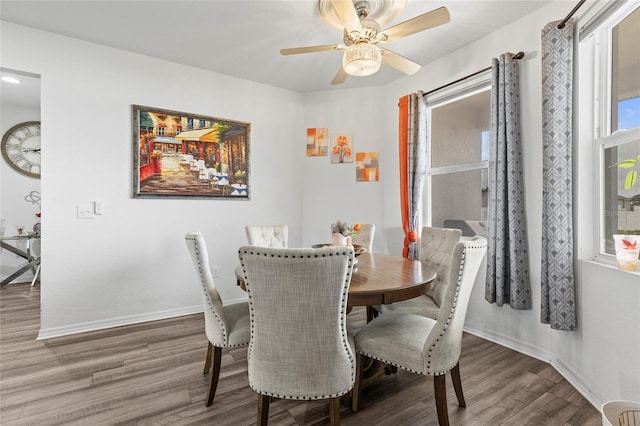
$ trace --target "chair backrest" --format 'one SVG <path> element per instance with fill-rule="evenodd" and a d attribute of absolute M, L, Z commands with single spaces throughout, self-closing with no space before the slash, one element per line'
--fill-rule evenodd
<path fill-rule="evenodd" d="M 419 254 L 419 259 L 425 262 L 437 270 L 437 277 L 434 281 L 428 295 L 432 297 L 438 306 L 440 307 L 445 293 L 454 246 L 459 242 L 462 232 L 460 229 L 453 229 L 430 227 L 423 227 L 420 241 Z"/>
<path fill-rule="evenodd" d="M 291 399 L 319 399 L 340 396 L 350 391 L 355 381 L 355 358 L 348 341 L 346 327 L 346 304 L 355 254 L 351 247 L 327 247 L 318 249 L 296 248 L 281 249 L 244 246 L 239 249 L 239 257 L 249 298 L 251 326 L 251 338 L 248 353 L 248 376 L 250 385 L 257 393 Z"/>
<path fill-rule="evenodd" d="M 222 301 L 216 288 L 209 265 L 208 251 L 203 235 L 198 231 L 190 232 L 185 235 L 185 241 L 202 288 L 202 293 L 204 308 L 205 328 L 205 332 L 210 342 L 216 346 L 225 347 L 229 345 L 229 324 L 224 312 Z"/>
<path fill-rule="evenodd" d="M 458 362 L 461 348 L 463 328 L 470 295 L 479 269 L 487 250 L 487 240 L 482 237 L 475 237 L 471 239 L 458 242 L 453 251 L 451 266 L 448 276 L 448 283 L 442 304 L 439 311 L 437 320 L 426 341 L 423 350 L 426 372 L 433 374 L 443 374 L 448 371 Z"/>
<path fill-rule="evenodd" d="M 263 247 L 288 248 L 288 225 L 246 225 L 245 230 L 249 245 Z"/>
<path fill-rule="evenodd" d="M 352 237 L 352 243 L 355 244 L 360 245 L 368 251 L 366 252 L 372 252 L 373 248 L 373 242 L 375 231 L 375 224 L 361 224 L 361 227 L 357 234 Z"/>

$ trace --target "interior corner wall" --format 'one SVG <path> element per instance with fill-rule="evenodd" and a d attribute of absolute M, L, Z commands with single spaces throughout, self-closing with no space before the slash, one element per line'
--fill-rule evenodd
<path fill-rule="evenodd" d="M 184 240 L 188 231 L 201 230 L 207 240 L 211 262 L 220 266 L 221 277 L 215 280 L 224 301 L 247 297 L 237 288 L 233 270 L 237 265 L 237 248 L 247 242 L 243 227 L 249 223 L 287 223 L 290 228 L 290 244 L 301 244 L 301 169 L 297 154 L 305 146 L 301 127 L 300 94 L 8 23 L 2 22 L 1 30 L 3 67 L 41 74 L 42 168 L 42 222 L 41 339 L 49 337 L 202 311 L 201 292 Z M 133 104 L 246 122 L 250 123 L 250 200 L 190 199 L 132 199 L 132 108 Z M 76 205 L 101 201 L 104 206 L 104 215 L 89 219 L 77 219 Z"/>
<path fill-rule="evenodd" d="M 364 89 L 338 90 L 305 94 L 302 103 L 304 131 L 300 136 L 301 140 L 306 133 L 306 128 L 329 128 L 328 156 L 306 156 L 303 150 L 301 162 L 304 172 L 301 177 L 305 189 L 302 194 L 303 245 L 308 246 L 317 243 L 330 242 L 331 238 L 330 225 L 340 219 L 352 224 L 359 223 L 368 223 L 376 225 L 373 245 L 374 251 L 385 252 L 384 183 L 389 177 L 385 175 L 389 162 L 387 155 L 390 146 L 395 147 L 397 142 L 383 138 L 381 129 L 389 123 L 380 104 L 380 88 L 365 88 Z M 377 152 L 380 166 L 379 181 L 356 181 L 356 168 L 355 155 L 359 152 Z M 338 163 L 331 163 L 331 140 L 339 133 L 348 133 L 352 135 L 353 149 L 352 162 Z"/>

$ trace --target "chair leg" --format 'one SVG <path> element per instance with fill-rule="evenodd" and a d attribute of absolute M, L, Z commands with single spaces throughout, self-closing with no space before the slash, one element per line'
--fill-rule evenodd
<path fill-rule="evenodd" d="M 208 343 L 207 352 L 205 362 L 203 373 L 204 374 L 208 374 L 210 370 L 211 366 L 212 360 L 213 345 L 209 342 Z"/>
<path fill-rule="evenodd" d="M 372 306 L 367 305 L 366 308 L 367 319 L 367 323 L 371 322 L 371 321 L 379 315 L 379 312 Z"/>
<path fill-rule="evenodd" d="M 258 394 L 258 408 L 257 421 L 257 425 L 265 426 L 268 424 L 269 408 L 270 397 L 262 394 Z"/>
<path fill-rule="evenodd" d="M 460 374 L 459 363 L 457 363 L 451 371 L 451 375 L 454 388 L 460 407 L 466 407 L 466 401 L 465 403 L 461 382 L 461 378 Z"/>
<path fill-rule="evenodd" d="M 357 412 L 359 407 L 359 402 L 361 394 L 361 383 L 363 376 L 363 366 L 365 361 L 365 357 L 363 354 L 357 353 L 356 360 L 356 370 L 355 381 L 354 386 L 352 392 L 352 397 L 351 406 L 353 412 Z"/>
<path fill-rule="evenodd" d="M 446 393 L 446 374 L 434 376 L 434 385 L 436 404 L 437 413 L 439 424 L 441 426 L 449 426 L 448 412 L 447 408 Z"/>
<path fill-rule="evenodd" d="M 333 426 L 339 426 L 340 424 L 340 397 L 335 397 L 331 399 L 330 404 L 330 424 Z"/>
<path fill-rule="evenodd" d="M 353 388 L 351 391 L 342 396 L 342 401 L 341 399 L 342 404 L 346 407 L 351 407 L 352 403 Z"/>
<path fill-rule="evenodd" d="M 207 407 L 212 405 L 215 395 L 220 372 L 222 349 L 223 348 L 219 347 L 213 346 L 213 370 L 211 374 L 209 387 L 206 405 Z"/>

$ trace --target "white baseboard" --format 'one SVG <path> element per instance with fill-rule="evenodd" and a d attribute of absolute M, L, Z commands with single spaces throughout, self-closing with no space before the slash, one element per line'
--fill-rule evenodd
<path fill-rule="evenodd" d="M 491 330 L 481 329 L 469 326 L 465 323 L 464 331 L 479 337 L 516 351 L 544 362 L 549 363 L 553 357 L 549 352 L 541 350 L 539 347 L 527 344 L 527 343 Z"/>
<path fill-rule="evenodd" d="M 464 331 L 476 336 L 487 340 L 529 356 L 550 364 L 562 376 L 590 403 L 598 410 L 605 401 L 603 397 L 593 390 L 591 386 L 582 379 L 580 375 L 553 354 L 540 348 L 512 338 L 491 330 L 480 329 L 466 325 L 465 324 Z"/>
<path fill-rule="evenodd" d="M 137 315 L 133 315 L 88 322 L 59 327 L 41 328 L 38 335 L 37 340 L 41 340 L 81 333 L 146 322 L 159 320 L 194 314 L 203 312 L 203 304 L 192 306 L 184 307 L 162 311 L 151 312 Z"/>
<path fill-rule="evenodd" d="M 551 365 L 588 401 L 597 409 L 600 410 L 600 408 L 606 401 L 604 397 L 597 392 L 593 390 L 593 388 L 583 381 L 580 374 L 576 372 L 569 366 L 559 359 L 554 357 L 552 360 Z"/>

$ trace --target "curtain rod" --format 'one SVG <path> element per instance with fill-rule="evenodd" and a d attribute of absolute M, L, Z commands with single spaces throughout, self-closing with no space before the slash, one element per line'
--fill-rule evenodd
<path fill-rule="evenodd" d="M 491 69 L 491 66 L 485 68 L 451 82 L 437 88 L 429 91 L 423 94 L 423 97 L 440 90 L 467 79 L 489 70 Z M 518 60 L 524 58 L 525 54 L 522 50 L 513 56 L 513 60 L 514 59 Z"/>
<path fill-rule="evenodd" d="M 563 29 L 568 21 L 575 13 L 585 2 L 587 0 L 580 0 L 578 3 L 569 13 L 561 22 L 557 27 L 559 29 Z"/>

